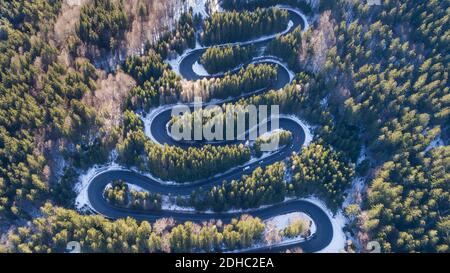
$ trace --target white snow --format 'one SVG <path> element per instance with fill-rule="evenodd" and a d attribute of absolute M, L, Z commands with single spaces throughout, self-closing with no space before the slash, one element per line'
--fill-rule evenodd
<path fill-rule="evenodd" d="M 444 143 L 440 136 L 439 136 L 435 138 L 425 150 L 425 152 L 427 152 L 433 149 L 444 145 Z"/>
<path fill-rule="evenodd" d="M 351 204 L 353 204 L 357 203 L 357 200 L 355 200 L 355 194 L 359 192 L 360 193 L 362 193 L 364 189 L 365 185 L 365 181 L 364 178 L 360 177 L 357 177 L 353 179 L 351 188 L 347 190 L 346 191 L 347 196 L 344 201 L 342 207 L 344 208 Z"/>
<path fill-rule="evenodd" d="M 206 77 L 211 75 L 206 71 L 206 70 L 204 66 L 197 61 L 192 65 L 192 67 L 193 71 L 199 76 Z"/>
<path fill-rule="evenodd" d="M 356 163 L 359 164 L 363 162 L 367 157 L 367 150 L 365 146 L 362 146 L 359 156 Z"/>
<path fill-rule="evenodd" d="M 305 135 L 305 140 L 303 146 L 303 147 L 307 147 L 312 142 L 313 138 L 312 129 L 314 128 L 305 121 L 303 120 L 294 115 L 287 115 L 281 114 L 280 117 L 288 118 L 294 121 L 301 126 L 304 131 Z"/>
<path fill-rule="evenodd" d="M 125 170 L 125 168 L 115 163 L 110 163 L 110 164 L 102 166 L 95 165 L 79 177 L 79 181 L 75 185 L 74 189 L 77 195 L 75 203 L 75 207 L 80 211 L 84 211 L 87 207 L 93 209 L 90 204 L 88 197 L 87 189 L 92 180 L 99 174 L 113 170 Z"/>
<path fill-rule="evenodd" d="M 335 215 L 327 208 L 324 202 L 319 199 L 315 197 L 311 197 L 303 199 L 310 202 L 316 205 L 322 209 L 328 216 L 332 224 L 333 230 L 333 238 L 329 245 L 323 249 L 317 252 L 322 253 L 338 253 L 345 249 L 344 248 L 346 244 L 346 236 L 343 229 L 347 223 L 347 220 L 343 214 L 341 210 Z"/>
<path fill-rule="evenodd" d="M 174 201 L 170 199 L 172 198 L 171 197 L 166 195 L 163 195 L 162 198 L 162 207 L 161 205 L 162 210 L 174 211 L 183 212 L 196 212 L 196 209 L 192 207 L 183 207 L 176 205 Z"/>
<path fill-rule="evenodd" d="M 309 216 L 304 213 L 300 212 L 294 212 L 292 213 L 291 213 L 280 215 L 268 219 L 264 222 L 273 222 L 278 230 L 283 230 L 295 221 L 299 219 L 304 219 L 307 223 L 312 222 L 312 220 Z"/>
<path fill-rule="evenodd" d="M 127 184 L 130 191 L 143 192 L 148 192 L 148 191 L 137 185 L 130 183 L 125 183 Z"/>
<path fill-rule="evenodd" d="M 207 11 L 206 8 L 206 4 L 207 0 L 188 0 L 188 8 L 191 8 L 192 6 L 193 11 L 193 15 L 198 14 L 205 18 L 209 16 Z"/>
<path fill-rule="evenodd" d="M 281 5 L 277 5 L 275 6 L 281 9 L 285 9 L 295 13 L 301 17 L 305 25 L 303 31 L 304 32 L 308 30 L 309 26 L 309 21 L 306 15 L 301 11 L 288 5 L 283 5 L 279 4 Z"/>
<path fill-rule="evenodd" d="M 290 31 L 294 24 L 291 20 L 288 23 L 287 28 L 283 31 L 275 34 L 263 36 L 259 37 L 259 38 L 243 42 L 226 43 L 218 45 L 208 46 L 201 46 L 198 40 L 196 40 L 196 45 L 194 49 L 188 49 L 183 52 L 183 54 L 179 55 L 174 59 L 166 59 L 165 62 L 171 66 L 173 71 L 180 76 L 179 66 L 182 60 L 194 50 L 202 49 L 206 49 L 210 47 L 218 47 L 233 46 L 238 45 L 243 46 L 257 42 L 265 41 L 273 39 L 279 36 L 284 35 Z M 304 32 L 309 28 L 309 24 L 308 19 L 301 11 L 286 5 L 277 5 L 278 8 L 283 9 L 289 10 L 301 16 L 305 24 Z M 195 2 L 194 14 L 197 10 L 200 14 L 206 13 L 206 16 L 208 16 L 205 10 L 204 5 L 205 0 L 191 0 L 191 4 Z M 198 65 L 194 64 L 193 69 L 198 69 L 200 73 L 198 74 L 201 76 L 209 75 L 205 70 Z M 281 62 L 278 63 L 283 66 L 290 73 L 291 82 L 295 74 L 288 69 L 286 65 Z M 218 11 L 223 11 L 219 7 Z M 218 4 L 215 5 L 220 7 Z"/>

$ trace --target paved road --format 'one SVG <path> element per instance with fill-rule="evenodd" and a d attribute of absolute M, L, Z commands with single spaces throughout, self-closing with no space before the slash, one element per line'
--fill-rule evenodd
<path fill-rule="evenodd" d="M 211 213 L 168 211 L 140 211 L 112 206 L 103 198 L 103 192 L 105 188 L 111 181 L 119 179 L 138 186 L 153 193 L 176 195 L 189 195 L 192 191 L 201 187 L 206 188 L 221 184 L 225 180 L 229 181 L 240 178 L 246 174 L 251 174 L 256 167 L 264 167 L 287 158 L 294 152 L 299 152 L 305 140 L 305 133 L 301 125 L 294 119 L 284 116 L 279 119 L 280 128 L 291 131 L 293 135 L 293 141 L 291 145 L 287 146 L 265 158 L 231 170 L 224 174 L 191 183 L 177 185 L 169 184 L 163 184 L 156 180 L 129 170 L 111 170 L 100 173 L 92 179 L 88 187 L 88 198 L 91 206 L 96 212 L 109 218 L 116 219 L 130 216 L 139 220 L 147 220 L 152 221 L 164 217 L 171 217 L 180 222 L 187 221 L 201 222 L 212 219 L 220 219 L 226 223 L 233 218 L 239 217 L 240 213 Z M 293 212 L 304 212 L 312 218 L 317 228 L 315 235 L 303 242 L 295 242 L 272 247 L 263 247 L 250 251 L 255 252 L 281 251 L 289 247 L 300 246 L 305 252 L 314 252 L 325 248 L 331 241 L 333 237 L 333 229 L 329 217 L 321 208 L 310 202 L 303 200 L 292 200 L 260 209 L 251 210 L 246 213 L 264 220 L 275 216 Z M 185 148 L 189 146 L 200 146 L 205 144 L 200 142 L 192 143 L 177 142 L 168 135 L 166 126 L 171 117 L 171 107 L 159 112 L 150 125 L 150 132 L 154 140 L 161 144 L 175 145 Z M 180 73 L 185 79 L 194 80 L 202 78 L 193 71 L 192 66 L 200 57 L 205 49 L 199 49 L 186 55 L 180 64 Z M 290 82 L 290 75 L 286 68 L 278 65 L 277 79 L 270 88 L 281 88 Z M 291 30 L 300 25 L 304 25 L 302 18 L 295 12 L 289 11 L 290 19 L 294 24 Z M 274 59 L 261 57 L 259 62 L 274 63 Z M 267 91 L 259 90 L 249 94 L 245 94 L 232 100 Z M 268 41 L 253 43 L 264 47 Z"/>

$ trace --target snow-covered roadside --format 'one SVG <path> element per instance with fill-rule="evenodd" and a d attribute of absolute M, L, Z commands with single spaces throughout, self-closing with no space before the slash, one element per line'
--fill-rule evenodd
<path fill-rule="evenodd" d="M 245 66 L 250 64 L 271 63 L 276 64 L 280 66 L 288 72 L 289 76 L 289 82 L 292 82 L 296 74 L 291 70 L 290 70 L 288 66 L 283 60 L 276 56 L 270 55 L 264 55 L 262 56 L 254 57 L 251 61 L 245 64 L 241 64 L 234 68 L 233 68 L 227 72 L 220 72 L 215 74 L 211 74 L 207 72 L 204 66 L 197 61 L 192 65 L 192 69 L 195 74 L 200 77 L 221 77 L 228 73 L 232 73 L 237 72 Z"/>
<path fill-rule="evenodd" d="M 76 186 L 76 191 L 78 194 L 76 200 L 76 208 L 80 211 L 95 210 L 90 204 L 88 197 L 87 190 L 90 182 L 98 175 L 105 172 L 113 170 L 117 170 L 132 171 L 123 167 L 122 167 L 115 163 L 111 163 L 105 166 L 94 166 L 82 175 L 80 177 L 79 182 Z M 347 221 L 340 210 L 335 217 L 322 201 L 314 197 L 309 197 L 311 198 L 299 199 L 308 201 L 318 206 L 328 215 L 333 227 L 333 238 L 331 243 L 325 248 L 319 252 L 338 252 L 345 248 L 346 238 L 343 229 Z M 164 210 L 179 211 L 189 213 L 196 213 L 194 208 L 188 207 L 180 207 L 173 203 L 168 196 L 163 196 L 163 200 L 162 209 Z M 245 210 L 232 210 L 226 212 L 228 213 L 243 213 L 260 210 L 268 207 L 271 205 L 266 205 L 258 208 Z M 299 239 L 294 238 L 293 240 L 283 240 L 282 244 L 289 244 Z M 288 202 L 297 199 L 287 198 L 282 202 Z M 316 229 L 315 224 L 311 228 L 312 235 Z M 209 211 L 204 212 L 213 214 L 215 212 Z M 260 246 L 255 246 L 255 248 L 262 247 Z M 138 186 L 136 189 L 141 190 Z"/>
<path fill-rule="evenodd" d="M 204 66 L 197 61 L 196 61 L 192 67 L 193 70 L 198 76 L 203 77 L 209 77 L 210 75 L 207 71 Z"/>
<path fill-rule="evenodd" d="M 324 202 L 319 199 L 315 197 L 310 197 L 302 199 L 312 203 L 316 205 L 322 209 L 328 216 L 332 224 L 333 230 L 333 236 L 332 240 L 328 246 L 317 252 L 322 253 L 338 253 L 345 249 L 346 242 L 346 236 L 343 230 L 346 224 L 347 224 L 347 220 L 341 210 L 335 215 L 327 208 Z"/>
<path fill-rule="evenodd" d="M 195 48 L 187 49 L 180 55 L 173 59 L 166 59 L 165 63 L 169 64 L 172 68 L 172 69 L 176 74 L 181 75 L 179 68 L 181 61 L 188 55 L 197 50 L 206 49 L 212 47 L 241 46 L 249 45 L 249 44 L 267 41 L 286 34 L 292 29 L 294 23 L 290 20 L 288 23 L 287 28 L 281 32 L 270 35 L 261 36 L 259 38 L 242 42 L 227 43 L 209 46 L 202 46 L 197 39 Z M 277 5 L 278 8 L 288 10 L 295 13 L 301 17 L 305 24 L 303 31 L 305 31 L 309 28 L 309 24 L 308 17 L 301 11 L 287 5 Z M 197 2 L 194 8 L 194 13 L 197 12 L 203 15 L 205 12 L 207 17 L 208 15 L 204 7 L 204 2 L 207 0 L 192 0 Z M 198 75 L 205 76 L 210 76 L 199 63 L 197 66 L 196 64 L 194 69 L 198 69 Z M 220 5 L 216 4 L 219 8 L 216 7 L 216 10 L 222 12 Z"/>
<path fill-rule="evenodd" d="M 172 69 L 176 74 L 181 75 L 179 68 L 181 61 L 188 55 L 197 50 L 206 49 L 212 47 L 218 47 L 235 46 L 240 45 L 238 46 L 243 46 L 255 43 L 267 41 L 286 34 L 291 30 L 294 24 L 291 20 L 290 22 L 289 20 L 287 28 L 283 31 L 275 34 L 262 36 L 256 39 L 240 42 L 226 43 L 217 45 L 207 46 L 201 46 L 197 40 L 195 48 L 185 50 L 182 54 L 177 56 L 177 58 L 171 59 L 166 59 L 164 62 L 170 65 Z"/>
<path fill-rule="evenodd" d="M 197 211 L 196 210 L 194 207 L 183 207 L 179 206 L 172 200 L 170 199 L 173 197 L 165 195 L 164 195 L 162 196 L 162 200 L 161 209 L 164 210 L 174 211 L 181 212 L 189 212 L 193 213 Z"/>
<path fill-rule="evenodd" d="M 292 115 L 280 114 L 280 117 L 284 118 L 288 118 L 294 121 L 301 126 L 305 134 L 305 140 L 303 144 L 303 147 L 306 147 L 310 145 L 310 144 L 313 140 L 313 136 L 312 132 L 314 127 L 310 125 L 305 121 L 294 115 Z"/>
<path fill-rule="evenodd" d="M 279 4 L 279 5 L 274 6 L 281 9 L 283 9 L 288 10 L 294 13 L 295 13 L 302 18 L 302 19 L 305 24 L 305 25 L 302 31 L 304 32 L 307 31 L 310 25 L 309 24 L 309 20 L 307 16 L 301 11 L 288 5 Z"/>
<path fill-rule="evenodd" d="M 75 202 L 75 206 L 79 211 L 83 211 L 87 208 L 93 209 L 89 201 L 87 189 L 92 180 L 97 176 L 102 173 L 114 170 L 127 170 L 127 169 L 113 162 L 106 165 L 100 166 L 96 165 L 91 168 L 82 174 L 80 175 L 78 183 L 75 185 L 74 189 L 77 195 Z"/>
<path fill-rule="evenodd" d="M 273 217 L 270 218 L 264 221 L 266 223 L 270 222 L 274 223 L 276 228 L 281 231 L 283 230 L 291 224 L 296 220 L 300 219 L 304 220 L 308 223 L 312 224 L 310 227 L 311 234 L 314 234 L 316 231 L 316 227 L 314 222 L 309 215 L 306 214 L 302 212 L 294 212 L 292 213 L 291 213 L 280 215 Z"/>

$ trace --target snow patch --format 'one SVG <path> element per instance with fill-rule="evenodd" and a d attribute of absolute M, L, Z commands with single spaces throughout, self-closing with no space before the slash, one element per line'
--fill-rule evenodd
<path fill-rule="evenodd" d="M 192 8 L 193 9 L 193 13 L 194 15 L 196 14 L 200 15 L 205 18 L 205 17 L 209 17 L 209 15 L 206 9 L 206 6 L 207 0 L 189 0 L 188 3 L 188 8 Z"/>
<path fill-rule="evenodd" d="M 294 121 L 299 124 L 302 128 L 305 134 L 305 140 L 303 144 L 303 147 L 306 147 L 310 145 L 310 144 L 313 140 L 313 136 L 312 131 L 313 127 L 303 120 L 294 115 L 287 115 L 281 114 L 280 117 L 288 118 Z"/>
<path fill-rule="evenodd" d="M 207 77 L 211 75 L 206 71 L 206 70 L 204 66 L 197 61 L 192 65 L 192 67 L 193 71 L 199 76 L 203 77 Z"/>
<path fill-rule="evenodd" d="M 268 219 L 264 222 L 272 222 L 274 223 L 276 228 L 281 231 L 283 230 L 295 221 L 299 219 L 303 219 L 308 223 L 309 223 L 313 222 L 311 218 L 307 215 L 305 213 L 299 212 L 295 212 L 291 213 L 280 215 Z"/>
<path fill-rule="evenodd" d="M 162 210 L 174 211 L 185 212 L 196 212 L 196 209 L 192 207 L 184 207 L 178 206 L 170 196 L 164 195 L 162 197 L 162 202 L 161 206 Z"/>
<path fill-rule="evenodd" d="M 106 172 L 113 170 L 122 170 L 126 169 L 115 163 L 110 163 L 110 164 L 102 166 L 95 165 L 87 171 L 80 175 L 78 183 L 75 185 L 74 189 L 77 194 L 76 200 L 75 202 L 75 206 L 79 211 L 83 211 L 87 208 L 92 208 L 88 197 L 88 193 L 87 189 L 93 179 L 100 174 Z"/>
<path fill-rule="evenodd" d="M 346 241 L 346 236 L 343 230 L 346 224 L 347 224 L 347 220 L 343 214 L 341 210 L 335 215 L 327 208 L 324 202 L 319 199 L 315 197 L 311 197 L 303 199 L 310 202 L 316 205 L 322 209 L 328 216 L 332 224 L 333 230 L 333 236 L 332 240 L 328 246 L 317 252 L 322 253 L 338 253 L 345 249 Z"/>
<path fill-rule="evenodd" d="M 304 26 L 303 32 L 307 31 L 310 26 L 309 23 L 309 21 L 306 15 L 301 11 L 288 5 L 283 5 L 279 4 L 281 5 L 276 5 L 277 8 L 288 10 L 292 12 L 297 14 L 297 15 L 301 17 L 305 25 Z"/>
<path fill-rule="evenodd" d="M 440 136 L 439 136 L 435 138 L 425 150 L 425 152 L 427 152 L 435 148 L 442 146 L 444 146 L 444 143 Z"/>

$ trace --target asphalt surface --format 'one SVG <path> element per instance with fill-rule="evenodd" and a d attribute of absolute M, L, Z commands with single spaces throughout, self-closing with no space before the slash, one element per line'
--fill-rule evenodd
<path fill-rule="evenodd" d="M 294 152 L 299 152 L 305 140 L 305 133 L 302 127 L 295 120 L 283 116 L 279 120 L 280 128 L 293 132 L 293 143 L 264 158 L 231 170 L 223 174 L 218 175 L 212 178 L 207 178 L 191 183 L 170 184 L 161 182 L 130 170 L 111 170 L 100 173 L 91 180 L 88 189 L 88 198 L 92 209 L 108 218 L 115 219 L 130 217 L 140 220 L 153 221 L 165 217 L 170 217 L 180 222 L 188 221 L 201 222 L 213 219 L 219 219 L 227 223 L 233 218 L 237 218 L 243 213 L 212 213 L 162 210 L 158 211 L 141 211 L 116 207 L 108 203 L 103 196 L 104 189 L 111 182 L 119 179 L 140 187 L 150 192 L 173 196 L 180 195 L 188 195 L 200 187 L 207 188 L 221 184 L 224 180 L 228 181 L 240 179 L 243 175 L 251 174 L 257 167 L 264 167 L 287 158 Z M 303 200 L 293 200 L 258 209 L 250 210 L 244 213 L 264 219 L 293 212 L 303 212 L 310 216 L 316 226 L 316 233 L 304 242 L 295 242 L 267 247 L 260 247 L 246 252 L 272 252 L 281 251 L 287 248 L 299 246 L 306 252 L 314 252 L 325 248 L 331 241 L 333 237 L 333 229 L 329 217 L 321 208 L 310 202 Z M 166 126 L 171 117 L 171 108 L 158 114 L 153 120 L 150 126 L 151 134 L 156 141 L 161 144 L 175 145 L 185 148 L 192 146 L 200 146 L 206 144 L 201 142 L 189 143 L 176 141 L 167 133 Z M 194 80 L 201 78 L 192 70 L 192 66 L 200 57 L 204 49 L 192 51 L 180 62 L 180 73 L 185 79 Z M 269 89 L 282 87 L 290 82 L 289 72 L 282 66 L 278 66 L 277 79 Z M 289 10 L 290 19 L 295 23 L 291 30 L 298 26 L 303 24 L 302 17 Z M 237 98 L 233 98 L 232 101 L 266 91 L 267 90 L 259 90 L 248 94 L 244 94 Z M 255 43 L 261 47 L 266 45 L 268 41 Z M 271 58 L 266 58 L 262 62 L 272 63 Z M 216 145 L 224 145 L 223 142 Z"/>

